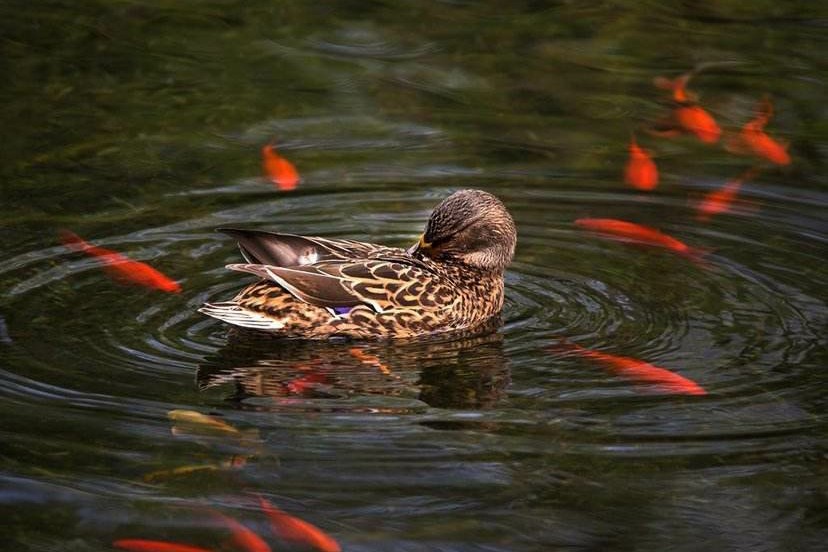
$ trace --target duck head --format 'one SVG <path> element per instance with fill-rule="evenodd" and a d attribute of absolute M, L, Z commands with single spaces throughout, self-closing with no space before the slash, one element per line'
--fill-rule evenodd
<path fill-rule="evenodd" d="M 425 256 L 440 262 L 459 262 L 486 272 L 503 272 L 513 259 L 517 235 L 515 224 L 511 216 L 501 201 L 491 194 L 480 190 L 469 189 L 458 191 L 449 196 L 435 207 L 418 242 L 407 251 L 411 254 Z"/>

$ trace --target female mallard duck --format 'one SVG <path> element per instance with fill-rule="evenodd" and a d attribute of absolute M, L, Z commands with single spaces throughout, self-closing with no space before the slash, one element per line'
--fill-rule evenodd
<path fill-rule="evenodd" d="M 251 273 L 263 279 L 246 287 L 231 301 L 204 305 L 199 311 L 233 325 L 272 332 L 284 336 L 320 339 L 338 336 L 357 338 L 399 338 L 475 328 L 500 313 L 504 297 L 504 270 L 512 260 L 516 243 L 516 230 L 512 217 L 498 198 L 481 190 L 461 190 L 444 199 L 433 211 L 417 244 L 407 250 L 349 240 L 309 237 L 252 230 L 219 229 L 237 240 L 246 263 L 227 265 L 228 269 Z"/>

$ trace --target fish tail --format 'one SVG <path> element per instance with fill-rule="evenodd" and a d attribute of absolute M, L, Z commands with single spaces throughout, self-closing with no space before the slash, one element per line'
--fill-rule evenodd
<path fill-rule="evenodd" d="M 562 354 L 570 354 L 572 355 L 581 354 L 587 349 L 572 341 L 566 337 L 559 337 L 555 343 L 548 345 L 545 349 L 550 352 Z"/>
<path fill-rule="evenodd" d="M 760 100 L 757 107 L 757 112 L 756 119 L 760 124 L 760 128 L 764 127 L 771 119 L 774 114 L 774 109 L 772 101 L 769 95 L 765 94 Z"/>
<path fill-rule="evenodd" d="M 702 268 L 710 268 L 711 264 L 707 257 L 714 251 L 712 248 L 702 247 L 689 247 L 688 249 L 679 253 L 684 257 L 696 265 Z"/>
<path fill-rule="evenodd" d="M 59 239 L 63 245 L 73 251 L 85 251 L 91 247 L 89 243 L 73 232 L 66 229 L 61 229 L 59 232 Z"/>

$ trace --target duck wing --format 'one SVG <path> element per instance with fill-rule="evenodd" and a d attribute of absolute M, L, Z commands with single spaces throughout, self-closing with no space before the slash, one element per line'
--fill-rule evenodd
<path fill-rule="evenodd" d="M 434 273 L 423 269 L 416 262 L 406 263 L 400 258 L 393 261 L 378 259 L 351 261 L 335 260 L 318 262 L 314 264 L 290 267 L 256 264 L 231 264 L 226 267 L 233 270 L 251 273 L 275 283 L 302 301 L 318 306 L 330 308 L 368 305 L 378 312 L 393 308 L 435 308 L 453 294 L 451 284 L 445 281 L 438 284 Z M 443 301 L 434 301 L 434 290 L 446 295 Z"/>
<path fill-rule="evenodd" d="M 333 260 L 349 260 L 363 258 L 385 248 L 377 245 L 351 240 L 320 238 L 264 231 L 229 228 L 220 228 L 219 231 L 236 239 L 243 256 L 248 263 L 284 267 L 292 267 L 313 264 L 320 261 Z"/>

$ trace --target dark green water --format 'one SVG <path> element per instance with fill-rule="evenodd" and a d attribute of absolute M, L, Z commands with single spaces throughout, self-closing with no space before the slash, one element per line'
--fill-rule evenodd
<path fill-rule="evenodd" d="M 0 508 L 3 549 L 99 551 L 118 538 L 169 539 L 218 548 L 227 535 L 206 512 L 213 507 L 269 535 L 250 493 L 257 493 L 333 535 L 346 551 L 820 550 L 828 540 L 826 292 L 827 15 L 817 2 L 228 2 L 5 2 L 0 9 L 0 218 Z M 504 326 L 489 336 L 411 344 L 346 344 L 242 339 L 194 311 L 202 302 L 228 299 L 247 279 L 222 268 L 241 259 L 233 243 L 212 231 L 223 224 L 405 245 L 414 242 L 433 204 L 460 187 L 478 187 L 501 196 L 518 222 L 517 258 L 508 273 Z M 777 110 L 767 132 L 789 142 L 793 163 L 780 169 L 764 163 L 762 174 L 744 185 L 737 210 L 700 223 L 693 207 L 700 197 L 751 166 L 753 160 L 689 138 L 657 139 L 640 130 L 669 110 L 653 80 L 703 65 L 689 86 L 728 133 L 740 129 L 766 94 Z M 61 227 L 159 268 L 182 284 L 181 295 L 117 285 L 92 260 L 59 245 Z M 674 396 L 609 372 L 594 362 L 549 348 L 561 337 L 604 352 L 646 360 L 697 381 L 708 395 Z M 618 218 L 648 224 L 710 253 L 703 267 L 674 254 L 597 239 L 572 225 L 580 217 Z M 636 128 L 640 143 L 656 151 L 662 182 L 655 192 L 639 193 L 622 184 L 627 141 Z M 246 438 L 173 434 L 168 410 L 211 412 L 243 431 Z M 261 177 L 260 147 L 272 139 L 304 176 L 297 190 L 281 194 Z M 170 476 L 150 474 L 194 464 L 221 464 L 235 455 L 250 457 L 244 467 Z M 273 550 L 302 550 L 274 539 Z"/>

